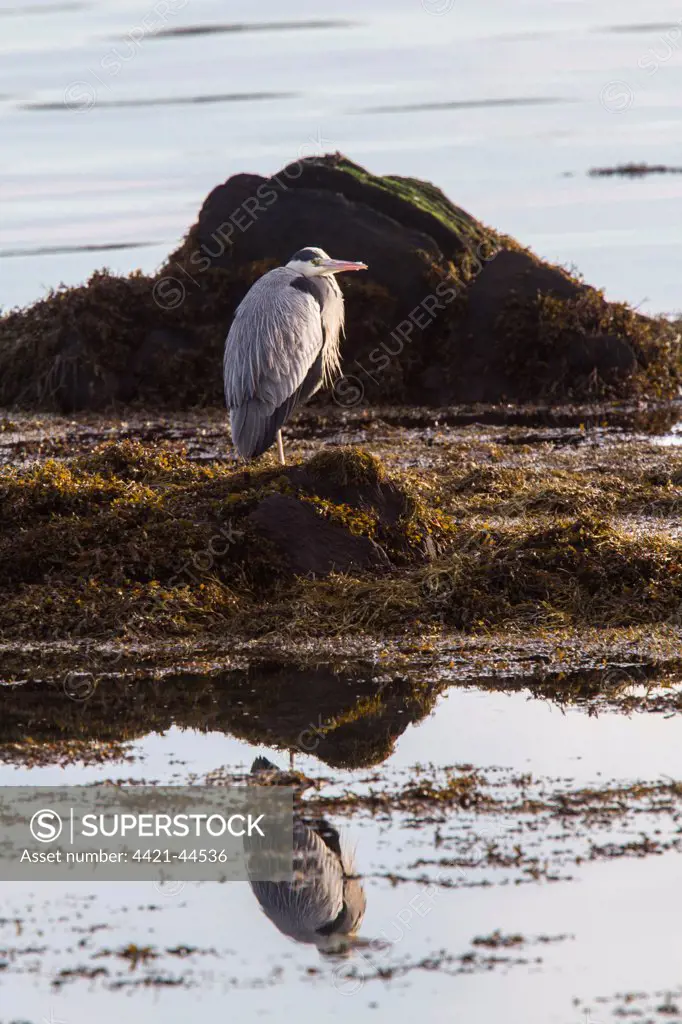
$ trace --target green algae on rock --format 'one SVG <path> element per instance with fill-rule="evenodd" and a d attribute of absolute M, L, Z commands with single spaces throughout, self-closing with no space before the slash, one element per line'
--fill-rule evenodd
<path fill-rule="evenodd" d="M 67 411 L 134 403 L 175 409 L 222 403 L 221 361 L 223 344 L 233 312 L 254 280 L 312 241 L 341 256 L 361 257 L 370 267 L 363 279 L 346 281 L 347 339 L 343 349 L 344 372 L 361 383 L 350 394 L 339 384 L 338 399 L 342 406 L 354 401 L 447 404 L 457 401 L 491 401 L 676 394 L 680 383 L 680 332 L 667 321 L 641 317 L 625 306 L 607 303 L 601 294 L 559 268 L 552 267 L 453 204 L 435 185 L 410 178 L 375 176 L 339 154 L 292 163 L 271 178 L 237 174 L 211 192 L 181 246 L 152 277 L 136 272 L 123 279 L 102 270 L 81 287 L 59 289 L 26 310 L 11 311 L 0 317 L 0 404 Z"/>

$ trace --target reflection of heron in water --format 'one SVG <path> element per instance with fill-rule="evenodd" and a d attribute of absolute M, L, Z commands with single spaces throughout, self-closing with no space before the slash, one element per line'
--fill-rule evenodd
<path fill-rule="evenodd" d="M 322 954 L 343 955 L 359 942 L 354 936 L 362 922 L 366 907 L 365 893 L 359 880 L 354 876 L 353 854 L 342 848 L 338 831 L 323 819 L 307 822 L 295 816 L 293 831 L 293 882 L 273 882 L 251 881 L 253 892 L 266 915 L 281 932 L 299 942 L 316 944 Z M 263 757 L 257 757 L 252 766 L 252 776 L 264 772 L 278 772 L 277 766 Z"/>

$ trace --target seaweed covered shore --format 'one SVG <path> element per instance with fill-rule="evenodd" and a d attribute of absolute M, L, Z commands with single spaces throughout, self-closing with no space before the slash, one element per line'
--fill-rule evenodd
<path fill-rule="evenodd" d="M 45 456 L 3 467 L 1 472 L 0 627 L 5 644 L 81 641 L 125 643 L 222 643 L 351 641 L 365 636 L 379 643 L 398 638 L 501 635 L 514 630 L 536 635 L 585 630 L 656 630 L 678 635 L 682 620 L 682 542 L 678 516 L 682 500 L 682 450 L 641 437 L 624 442 L 599 428 L 529 432 L 523 427 L 409 428 L 358 418 L 354 429 L 336 413 L 337 438 L 356 443 L 320 445 L 313 437 L 292 442 L 292 464 L 283 470 L 270 456 L 248 470 L 220 457 L 200 457 L 201 437 L 187 450 L 189 430 L 173 417 L 175 440 L 145 441 L 132 437 L 130 423 L 109 424 L 109 442 L 65 420 L 66 446 L 53 429 L 45 443 Z M 5 436 L 17 462 L 18 445 L 9 429 Z"/>

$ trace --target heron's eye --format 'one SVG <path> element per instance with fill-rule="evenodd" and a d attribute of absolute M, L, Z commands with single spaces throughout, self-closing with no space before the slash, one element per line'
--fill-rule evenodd
<path fill-rule="evenodd" d="M 317 266 L 321 265 L 322 261 L 321 258 L 314 258 L 309 262 L 311 262 L 313 266 Z"/>

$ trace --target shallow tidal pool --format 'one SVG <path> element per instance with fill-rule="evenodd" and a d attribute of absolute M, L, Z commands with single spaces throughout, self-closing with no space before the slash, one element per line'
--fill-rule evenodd
<path fill-rule="evenodd" d="M 653 702 L 627 714 L 616 703 L 561 706 L 523 689 L 511 692 L 451 686 L 423 721 L 408 724 L 381 765 L 338 771 L 310 754 L 294 753 L 294 768 L 316 782 L 311 800 L 325 798 L 325 814 L 356 853 L 356 867 L 368 900 L 358 945 L 346 958 L 332 958 L 284 936 L 262 913 L 248 883 L 4 884 L 0 890 L 1 1021 L 119 1021 L 123 1013 L 132 1024 L 156 1017 L 179 1023 L 192 1014 L 240 1014 L 246 1019 L 290 1019 L 304 1001 L 307 1012 L 320 1017 L 411 1020 L 416 1004 L 432 1020 L 576 1022 L 609 1020 L 620 1005 L 652 1013 L 651 1020 L 673 1020 L 681 927 L 675 894 L 679 878 L 682 794 L 671 782 L 682 774 L 682 719 L 656 704 L 657 687 L 634 683 L 627 694 Z M 86 784 L 105 780 L 178 784 L 226 780 L 245 772 L 260 753 L 286 768 L 287 751 L 250 744 L 219 731 L 172 728 L 143 736 L 100 763 L 63 762 L 27 767 L 6 751 L 0 784 Z M 405 786 L 474 771 L 483 797 L 465 806 L 401 803 L 396 797 Z M 350 811 L 341 796 L 350 789 L 362 799 Z M 666 701 L 675 700 L 678 686 L 668 683 L 662 691 Z M 377 792 L 389 795 L 384 807 L 374 800 Z M 618 993 L 638 995 L 619 1002 Z"/>

